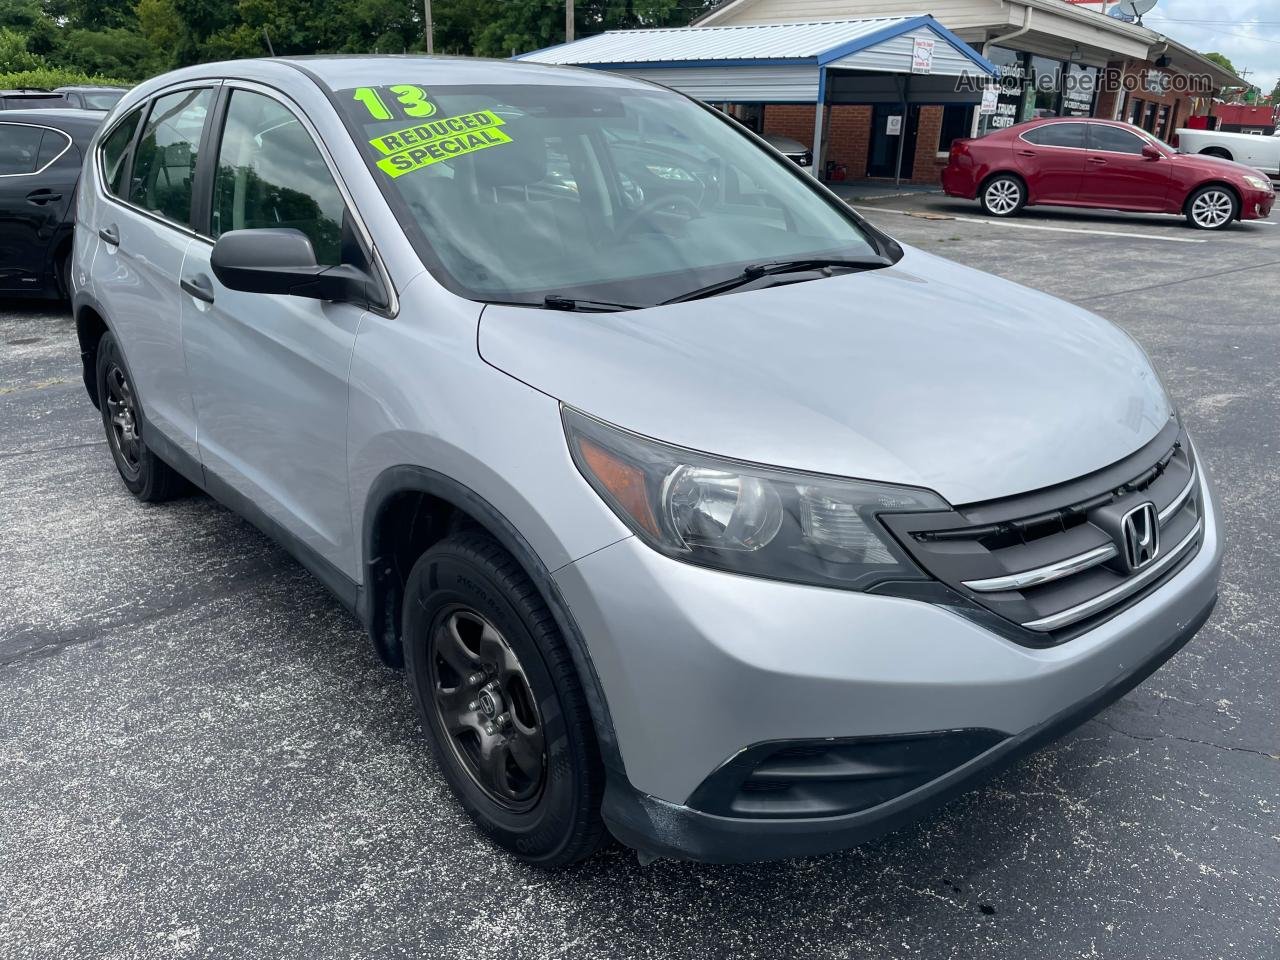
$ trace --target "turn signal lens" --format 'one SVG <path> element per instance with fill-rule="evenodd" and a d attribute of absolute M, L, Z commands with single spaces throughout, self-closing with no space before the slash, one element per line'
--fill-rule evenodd
<path fill-rule="evenodd" d="M 672 558 L 746 575 L 848 589 L 867 589 L 882 581 L 925 579 L 880 522 L 880 514 L 950 509 L 941 498 L 927 490 L 815 476 L 722 459 L 629 433 L 563 406 L 562 413 L 571 453 L 581 473 L 613 511 L 648 545 Z"/>

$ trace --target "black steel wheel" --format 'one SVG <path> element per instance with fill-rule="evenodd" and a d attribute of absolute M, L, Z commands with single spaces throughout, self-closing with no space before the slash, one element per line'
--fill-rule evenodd
<path fill-rule="evenodd" d="M 98 343 L 96 368 L 98 399 L 110 451 L 125 486 L 140 500 L 154 502 L 170 499 L 185 489 L 185 482 L 170 466 L 160 459 L 147 447 L 142 435 L 142 408 L 135 385 L 114 334 L 106 332 Z"/>
<path fill-rule="evenodd" d="M 441 610 L 433 624 L 430 665 L 433 703 L 439 728 L 447 732 L 450 749 L 476 786 L 495 802 L 514 810 L 526 810 L 536 803 L 545 783 L 547 762 L 543 725 L 525 672 L 516 653 L 500 631 L 478 611 L 464 605 L 452 605 Z"/>
<path fill-rule="evenodd" d="M 542 867 L 562 867 L 590 856 L 607 836 L 600 814 L 605 778 L 587 702 L 572 659 L 553 616 L 525 571 L 494 539 L 479 531 L 453 533 L 426 551 L 415 563 L 405 585 L 402 631 L 407 671 L 423 723 L 444 777 L 482 833 L 517 857 Z"/>

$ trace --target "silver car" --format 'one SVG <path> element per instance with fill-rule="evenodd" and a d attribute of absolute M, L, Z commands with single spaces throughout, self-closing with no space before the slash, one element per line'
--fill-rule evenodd
<path fill-rule="evenodd" d="M 1219 513 L 1204 465 L 1146 355 L 1124 332 L 1085 310 L 900 244 L 867 224 L 807 174 L 713 109 L 657 86 L 607 74 L 513 63 L 397 57 L 337 57 L 210 64 L 167 74 L 130 90 L 97 135 L 79 191 L 74 304 L 87 384 L 126 488 L 148 502 L 200 487 L 274 536 L 360 618 L 387 664 L 404 665 L 440 770 L 482 831 L 523 860 L 552 867 L 587 857 L 610 834 L 648 857 L 751 861 L 845 848 L 909 821 L 1124 695 L 1192 637 L 1215 605 L 1222 547 Z"/>

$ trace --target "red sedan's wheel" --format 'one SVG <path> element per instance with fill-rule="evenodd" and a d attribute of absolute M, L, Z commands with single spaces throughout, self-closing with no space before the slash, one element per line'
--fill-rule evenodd
<path fill-rule="evenodd" d="M 1026 188 L 1020 179 L 1011 175 L 997 175 L 985 184 L 980 195 L 981 206 L 987 214 L 997 217 L 1010 217 L 1016 215 L 1026 203 Z"/>
<path fill-rule="evenodd" d="M 1198 190 L 1187 200 L 1186 217 L 1192 227 L 1205 230 L 1220 230 L 1230 225 L 1238 218 L 1240 202 L 1234 192 L 1225 186 L 1209 185 Z"/>

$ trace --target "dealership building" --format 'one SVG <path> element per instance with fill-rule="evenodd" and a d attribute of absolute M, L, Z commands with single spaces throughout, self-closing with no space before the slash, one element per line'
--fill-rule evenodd
<path fill-rule="evenodd" d="M 719 106 L 762 133 L 787 136 L 813 148 L 815 173 L 840 179 L 886 178 L 935 183 L 953 139 L 976 135 L 1039 116 L 1100 117 L 1130 121 L 1166 139 L 1193 114 L 1207 112 L 1217 89 L 1245 85 L 1243 80 L 1189 48 L 1146 27 L 1101 14 L 1100 5 L 1052 0 L 930 0 L 927 16 L 907 0 L 727 0 L 687 28 L 611 32 L 525 55 L 521 59 L 615 70 L 652 79 Z"/>

